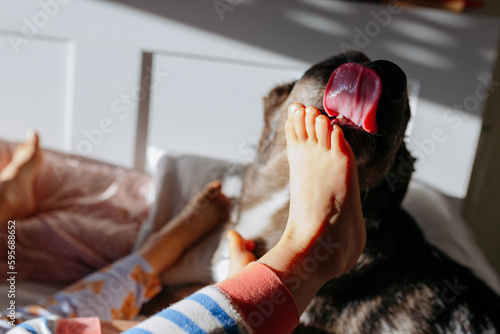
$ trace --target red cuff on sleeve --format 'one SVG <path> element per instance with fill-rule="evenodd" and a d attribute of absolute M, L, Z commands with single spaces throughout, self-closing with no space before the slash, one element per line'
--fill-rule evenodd
<path fill-rule="evenodd" d="M 101 334 L 101 328 L 100 321 L 98 317 L 87 317 L 85 318 L 74 318 L 68 319 L 62 318 L 58 319 L 55 333 L 58 334 Z"/>
<path fill-rule="evenodd" d="M 240 310 L 247 323 L 252 329 L 258 333 L 290 333 L 299 324 L 299 315 L 297 307 L 293 298 L 287 287 L 279 278 L 273 270 L 261 263 L 253 262 L 236 274 L 216 285 L 229 296 Z"/>

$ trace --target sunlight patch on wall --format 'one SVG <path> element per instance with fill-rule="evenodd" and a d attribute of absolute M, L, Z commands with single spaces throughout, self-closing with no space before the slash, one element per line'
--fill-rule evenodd
<path fill-rule="evenodd" d="M 287 10 L 284 15 L 296 23 L 316 31 L 330 35 L 332 35 L 343 38 L 349 37 L 352 31 L 347 27 L 341 24 L 326 17 L 304 11 L 291 10 Z"/>
<path fill-rule="evenodd" d="M 317 8 L 321 10 L 325 10 L 337 14 L 355 14 L 356 8 L 352 6 L 349 2 L 334 1 L 328 0 L 301 0 L 300 2 L 307 5 Z"/>
<path fill-rule="evenodd" d="M 396 32 L 404 36 L 420 42 L 440 47 L 450 47 L 455 46 L 459 43 L 451 36 L 440 29 L 427 25 L 420 23 L 407 20 L 403 21 L 396 21 L 392 22 L 391 29 Z"/>
<path fill-rule="evenodd" d="M 435 51 L 430 48 L 421 47 L 413 44 L 389 41 L 384 44 L 384 48 L 388 51 L 406 60 L 425 67 L 429 67 L 441 70 L 451 70 L 456 67 L 453 61 L 448 57 L 446 57 Z"/>

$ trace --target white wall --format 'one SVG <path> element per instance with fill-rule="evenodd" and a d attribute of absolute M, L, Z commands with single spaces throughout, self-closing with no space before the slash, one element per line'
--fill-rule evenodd
<path fill-rule="evenodd" d="M 12 1 L 2 0 L 0 4 L 0 68 L 2 72 L 2 89 L 0 97 L 0 135 L 8 139 L 21 140 L 27 128 L 40 128 L 44 144 L 50 147 L 82 154 L 129 167 L 133 166 L 139 101 L 132 100 L 126 117 L 122 117 L 125 98 L 141 85 L 142 52 L 153 52 L 155 62 L 172 74 L 151 95 L 149 143 L 174 146 L 182 150 L 238 160 L 248 159 L 238 152 L 238 146 L 257 134 L 261 123 L 260 97 L 269 87 L 295 77 L 312 63 L 342 51 L 347 46 L 357 47 L 374 59 L 389 59 L 400 65 L 411 80 L 420 86 L 409 140 L 415 154 L 420 157 L 416 177 L 457 198 L 466 196 L 481 125 L 484 100 L 477 92 L 492 69 L 498 36 L 498 20 L 421 9 L 401 10 L 390 6 L 331 1 L 238 1 L 226 2 L 226 11 L 216 10 L 212 1 L 162 1 L 85 1 L 39 0 Z M 202 81 L 205 89 L 199 98 L 190 93 L 189 84 Z M 211 119 L 200 109 L 201 99 L 209 100 Z M 17 39 L 18 53 L 12 45 L 12 33 L 25 39 Z M 463 112 L 453 106 L 468 103 Z M 239 114 L 234 113 L 233 106 L 240 104 Z M 245 89 L 237 90 L 238 85 L 245 85 Z"/>

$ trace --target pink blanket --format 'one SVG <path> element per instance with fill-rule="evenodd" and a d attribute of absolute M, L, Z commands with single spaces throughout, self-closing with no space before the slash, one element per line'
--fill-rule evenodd
<path fill-rule="evenodd" d="M 47 282 L 67 283 L 72 282 L 130 253 L 140 226 L 147 216 L 149 208 L 147 197 L 152 178 L 148 175 L 84 158 L 52 151 L 44 150 L 44 160 L 35 185 L 35 193 L 39 206 L 39 211 L 35 216 L 24 219 L 16 219 L 16 267 L 18 280 L 26 279 Z M 0 277 L 3 281 L 7 271 L 7 254 L 6 231 L 0 231 Z M 0 170 L 10 160 L 15 144 L 0 141 Z"/>

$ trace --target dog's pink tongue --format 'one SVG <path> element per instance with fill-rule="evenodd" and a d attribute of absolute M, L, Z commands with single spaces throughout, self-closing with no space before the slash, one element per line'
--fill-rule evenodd
<path fill-rule="evenodd" d="M 381 81 L 377 73 L 373 70 L 356 63 L 345 63 L 336 69 L 331 75 L 325 91 L 323 103 L 326 112 L 330 117 L 342 115 L 369 133 L 377 133 L 376 113 L 377 107 L 381 93 L 382 87 Z"/>

